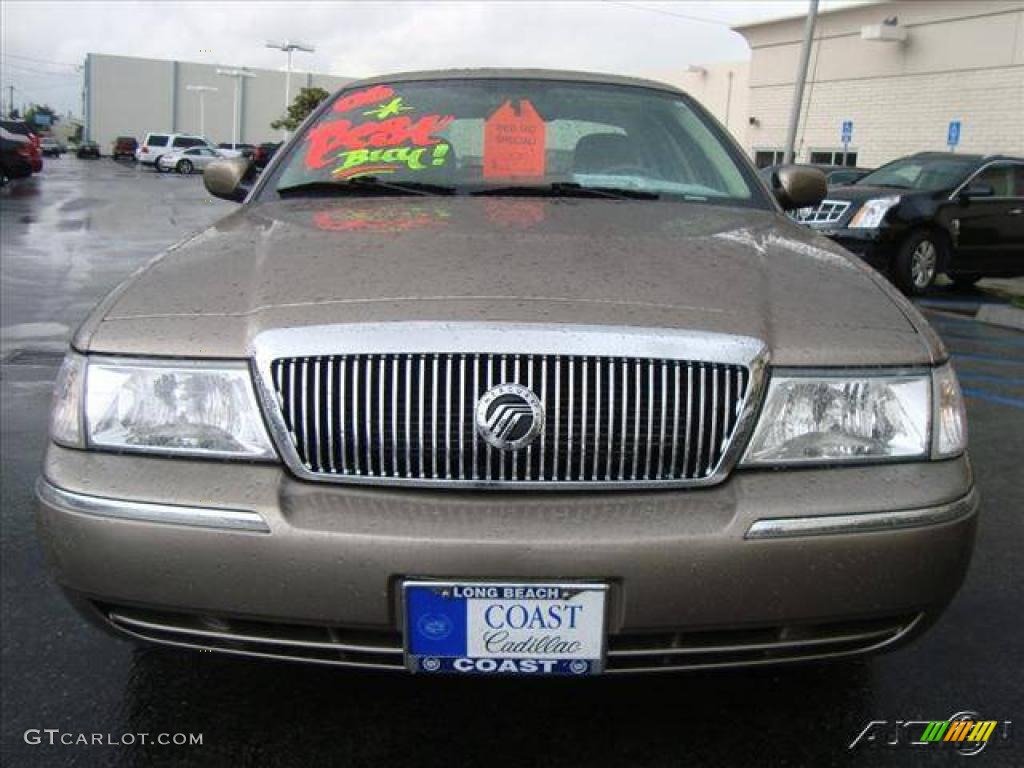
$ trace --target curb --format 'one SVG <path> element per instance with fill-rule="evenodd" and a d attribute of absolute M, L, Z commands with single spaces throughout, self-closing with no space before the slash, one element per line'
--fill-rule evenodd
<path fill-rule="evenodd" d="M 1024 310 L 1008 305 L 995 305 L 987 304 L 980 307 L 975 317 L 976 321 L 991 325 L 1024 331 Z"/>

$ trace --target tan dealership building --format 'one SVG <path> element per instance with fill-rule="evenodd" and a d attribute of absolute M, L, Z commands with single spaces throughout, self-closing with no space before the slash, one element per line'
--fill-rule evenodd
<path fill-rule="evenodd" d="M 838 162 L 842 154 L 841 130 L 844 120 L 854 124 L 847 163 L 872 167 L 916 151 L 946 149 L 950 123 L 958 121 L 960 133 L 956 151 L 1024 155 L 1024 0 L 895 0 L 820 12 L 813 39 L 796 146 L 798 162 Z M 750 61 L 691 68 L 673 79 L 723 120 L 760 166 L 781 161 L 805 23 L 802 16 L 734 27 L 752 48 Z"/>
<path fill-rule="evenodd" d="M 232 141 L 235 110 L 235 78 L 222 75 L 216 71 L 234 69 L 225 65 L 139 58 L 89 53 L 85 65 L 85 104 L 86 138 L 99 142 L 102 151 L 106 153 L 117 136 L 132 136 L 141 141 L 147 132 L 175 132 L 205 135 L 217 143 Z M 239 142 L 254 143 L 279 140 L 282 132 L 271 129 L 270 124 L 285 113 L 285 71 L 248 68 L 251 77 L 239 78 L 238 100 L 240 119 Z M 290 92 L 293 97 L 301 87 L 320 87 L 332 92 L 352 78 L 292 71 Z M 200 93 L 188 86 L 200 86 L 218 89 L 202 94 L 202 127 L 200 117 Z"/>

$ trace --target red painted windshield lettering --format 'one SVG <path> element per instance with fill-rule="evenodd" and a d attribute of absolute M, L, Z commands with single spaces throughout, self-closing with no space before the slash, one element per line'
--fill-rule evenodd
<path fill-rule="evenodd" d="M 309 146 L 305 159 L 306 166 L 312 169 L 322 168 L 329 164 L 337 152 L 362 149 L 394 147 L 406 144 L 421 147 L 434 146 L 440 141 L 432 135 L 443 130 L 454 120 L 453 116 L 428 115 L 413 121 L 411 117 L 403 116 L 378 122 L 368 122 L 353 126 L 351 121 L 343 119 L 322 124 L 310 130 L 307 136 Z"/>
<path fill-rule="evenodd" d="M 389 85 L 379 85 L 344 96 L 338 99 L 333 108 L 333 112 L 346 112 L 364 106 L 378 103 L 394 97 L 394 91 Z"/>

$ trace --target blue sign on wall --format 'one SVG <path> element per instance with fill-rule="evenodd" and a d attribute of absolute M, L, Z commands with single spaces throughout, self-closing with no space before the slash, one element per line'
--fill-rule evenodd
<path fill-rule="evenodd" d="M 846 120 L 842 122 L 841 131 L 841 142 L 846 144 L 851 142 L 853 133 L 853 120 Z"/>
<path fill-rule="evenodd" d="M 961 121 L 957 120 L 949 122 L 947 137 L 947 145 L 951 148 L 956 146 L 960 143 L 961 129 Z"/>

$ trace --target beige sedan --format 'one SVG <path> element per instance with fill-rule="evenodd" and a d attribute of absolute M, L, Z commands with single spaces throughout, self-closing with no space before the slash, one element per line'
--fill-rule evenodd
<path fill-rule="evenodd" d="M 562 72 L 489 70 L 382 77 L 350 84 L 323 103 L 257 178 L 242 157 L 211 164 L 203 177 L 211 194 L 243 202 L 231 215 L 171 248 L 107 297 L 76 332 L 56 387 L 49 444 L 39 485 L 38 529 L 58 583 L 88 618 L 126 638 L 232 654 L 431 674 L 578 675 L 669 671 L 837 658 L 891 648 L 925 630 L 956 594 L 970 561 L 979 505 L 967 452 L 963 401 L 948 353 L 920 313 L 876 273 L 834 243 L 789 219 L 783 211 L 819 203 L 826 187 L 819 170 L 781 168 L 770 191 L 726 132 L 697 102 L 673 87 L 636 79 Z"/>

